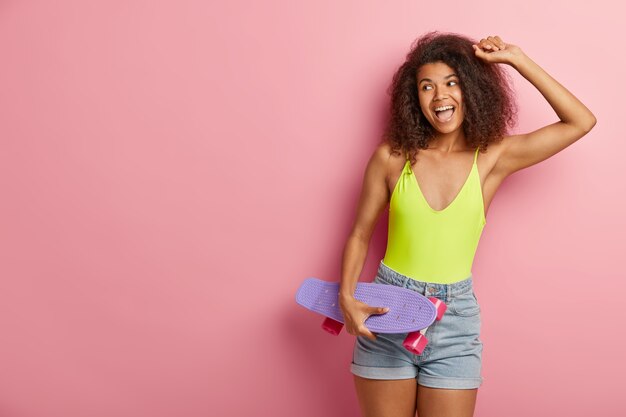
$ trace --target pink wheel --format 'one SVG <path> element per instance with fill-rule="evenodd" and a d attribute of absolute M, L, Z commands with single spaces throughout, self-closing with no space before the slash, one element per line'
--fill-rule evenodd
<path fill-rule="evenodd" d="M 335 320 L 331 318 L 326 318 L 322 324 L 322 328 L 326 331 L 334 335 L 338 335 L 341 331 L 344 325 L 344 324 Z"/>
<path fill-rule="evenodd" d="M 412 353 L 420 355 L 422 353 L 428 342 L 428 340 L 425 336 L 426 329 L 415 332 L 409 333 L 403 343 L 403 346 Z"/>
<path fill-rule="evenodd" d="M 442 320 L 440 319 L 444 316 L 446 309 L 447 311 L 447 306 L 444 302 L 439 299 L 435 297 L 429 297 L 429 299 L 435 306 L 437 310 L 437 315 L 436 320 Z"/>

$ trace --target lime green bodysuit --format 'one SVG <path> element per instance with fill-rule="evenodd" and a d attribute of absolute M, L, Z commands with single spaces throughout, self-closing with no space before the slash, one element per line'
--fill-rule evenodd
<path fill-rule="evenodd" d="M 483 228 L 486 222 L 482 192 L 476 161 L 479 149 L 476 149 L 471 170 L 461 189 L 453 201 L 443 210 L 433 210 L 422 194 L 408 158 L 392 193 L 389 208 L 389 222 L 387 248 L 382 262 L 393 270 L 416 280 L 434 283 L 450 284 L 470 277 L 474 257 Z"/>

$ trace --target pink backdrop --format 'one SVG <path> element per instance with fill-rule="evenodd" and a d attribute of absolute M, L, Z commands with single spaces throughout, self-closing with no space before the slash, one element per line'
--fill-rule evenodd
<path fill-rule="evenodd" d="M 594 2 L 529 0 L 523 5 L 481 1 L 446 3 L 335 1 L 211 2 L 98 1 L 0 2 L 0 188 L 0 417 L 273 416 L 356 416 L 359 410 L 349 368 L 354 338 L 346 333 L 334 338 L 320 330 L 320 318 L 295 304 L 295 289 L 308 275 L 338 281 L 343 247 L 352 222 L 365 165 L 382 130 L 388 98 L 385 90 L 413 40 L 432 28 L 466 34 L 477 39 L 496 34 L 517 45 L 586 104 L 599 120 L 591 133 L 558 155 L 507 179 L 492 204 L 473 270 L 483 313 L 484 385 L 479 391 L 476 416 L 624 416 L 624 318 L 620 297 L 626 292 L 624 249 L 626 245 L 623 109 L 625 63 L 622 7 L 608 0 Z M 545 100 L 525 79 L 512 72 L 520 104 L 518 133 L 559 120 Z M 361 280 L 371 281 L 385 249 L 387 216 L 378 225 Z"/>

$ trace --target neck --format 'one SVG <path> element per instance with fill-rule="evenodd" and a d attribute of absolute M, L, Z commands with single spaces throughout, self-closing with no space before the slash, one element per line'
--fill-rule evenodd
<path fill-rule="evenodd" d="M 435 149 L 442 152 L 447 153 L 459 151 L 464 151 L 468 149 L 468 144 L 463 130 L 461 128 L 449 133 L 443 133 L 437 132 L 435 137 L 429 142 L 428 149 Z"/>

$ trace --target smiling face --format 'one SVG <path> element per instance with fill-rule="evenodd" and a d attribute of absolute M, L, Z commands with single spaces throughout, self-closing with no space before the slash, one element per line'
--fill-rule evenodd
<path fill-rule="evenodd" d="M 449 133 L 454 131 L 461 127 L 463 121 L 464 113 L 461 88 L 459 84 L 459 79 L 454 70 L 446 64 L 442 62 L 423 64 L 417 72 L 417 82 L 418 94 L 421 110 L 432 126 L 440 133 Z M 444 111 L 439 111 L 442 106 Z"/>

